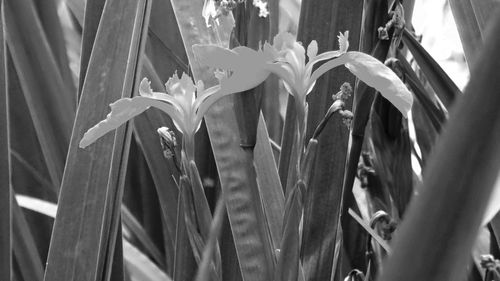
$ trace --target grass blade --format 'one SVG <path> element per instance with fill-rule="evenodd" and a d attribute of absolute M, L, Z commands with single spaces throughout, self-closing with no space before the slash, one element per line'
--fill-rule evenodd
<path fill-rule="evenodd" d="M 186 193 L 182 188 L 189 188 L 187 183 L 187 178 L 184 176 L 180 178 L 178 203 L 176 231 L 175 250 L 174 271 L 173 280 L 191 280 L 195 277 L 196 263 L 192 247 L 188 235 L 188 230 L 186 225 L 185 212 L 188 211 L 184 206 L 184 197 Z"/>
<path fill-rule="evenodd" d="M 123 239 L 123 247 L 125 255 L 124 256 L 124 261 L 126 264 L 128 272 L 132 281 L 172 281 L 172 279 L 162 271 L 141 252 L 135 247 L 127 241 Z"/>
<path fill-rule="evenodd" d="M 69 60 L 67 55 L 66 42 L 64 37 L 62 25 L 58 13 L 57 1 L 34 1 L 35 6 L 43 29 L 47 38 L 48 43 L 56 61 L 61 76 L 66 87 L 70 92 L 64 94 L 76 93 L 76 89 L 74 83 L 71 71 L 69 65 Z M 75 95 L 73 95 L 72 100 L 76 105 L 77 101 Z"/>
<path fill-rule="evenodd" d="M 125 239 L 123 241 L 124 262 L 125 262 L 129 273 L 133 281 L 167 281 L 171 280 L 166 274 L 147 258 L 147 256 Z M 17 194 L 16 199 L 21 207 L 40 213 L 52 218 L 55 218 L 57 211 L 57 205 L 40 199 L 29 197 Z"/>
<path fill-rule="evenodd" d="M 19 267 L 23 279 L 26 280 L 41 281 L 43 278 L 43 274 L 44 270 L 40 256 L 29 226 L 24 215 L 24 214 L 13 197 L 13 193 L 11 189 L 12 215 L 12 232 L 13 236 L 12 247 L 15 260 Z"/>
<path fill-rule="evenodd" d="M 214 214 L 214 218 L 211 225 L 209 237 L 206 244 L 198 270 L 196 276 L 194 280 L 198 281 L 209 280 L 208 277 L 210 273 L 210 267 L 212 263 L 214 255 L 218 246 L 217 239 L 221 231 L 225 210 L 225 204 L 221 196 L 220 197 L 215 210 Z"/>
<path fill-rule="evenodd" d="M 126 129 L 120 129 L 104 138 L 88 149 L 82 150 L 78 148 L 78 143 L 85 130 L 102 119 L 108 110 L 108 104 L 124 96 L 131 96 L 133 92 L 142 43 L 145 38 L 143 31 L 148 19 L 148 1 L 107 1 L 104 8 L 102 21 L 97 33 L 94 46 L 96 50 L 91 56 L 73 133 L 70 149 L 59 200 L 59 207 L 54 227 L 45 276 L 45 280 L 93 280 L 107 276 L 111 264 L 110 259 L 115 254 L 108 246 L 113 247 L 117 229 L 125 168 L 129 141 L 125 133 Z M 116 10 L 125 11 L 117 15 Z M 81 236 L 82 240 L 73 238 Z M 103 269 L 107 262 L 108 267 Z M 83 227 L 89 225 L 95 227 Z"/>
<path fill-rule="evenodd" d="M 12 246 L 11 242 L 12 236 L 11 193 L 11 170 L 10 143 L 8 105 L 7 68 L 5 40 L 4 39 L 4 5 L 3 0 L 0 3 L 0 89 L 2 89 L 0 95 L 0 201 L 0 280 L 12 280 Z"/>
<path fill-rule="evenodd" d="M 466 267 L 470 261 L 470 252 L 475 241 L 482 218 L 500 168 L 500 160 L 497 156 L 500 151 L 500 116 L 497 111 L 500 104 L 500 96 L 494 94 L 500 86 L 500 77 L 497 70 L 500 66 L 497 51 L 500 47 L 500 38 L 496 35 L 500 33 L 500 19 L 496 18 L 495 24 L 486 43 L 476 68 L 471 72 L 472 76 L 463 97 L 452 110 L 449 123 L 437 145 L 424 173 L 424 179 L 420 194 L 413 203 L 393 242 L 393 253 L 387 261 L 379 280 L 391 281 L 396 280 L 454 280 L 464 275 Z M 425 259 L 420 258 L 425 255 Z"/>
<path fill-rule="evenodd" d="M 75 15 L 81 15 L 83 21 L 80 22 L 83 28 L 82 43 L 81 47 L 79 79 L 78 92 L 78 100 L 80 99 L 84 82 L 86 77 L 89 61 L 91 56 L 92 48 L 94 44 L 104 5 L 106 1 L 104 0 L 85 0 L 85 14 L 83 10 L 77 9 L 79 6 L 73 2 L 78 2 L 75 0 L 73 1 L 68 1 L 70 6 L 72 10 Z M 81 13 L 75 12 L 76 11 L 81 11 Z"/>
<path fill-rule="evenodd" d="M 158 264 L 164 268 L 166 267 L 164 259 L 161 253 L 154 243 L 148 235 L 145 229 L 144 229 L 126 206 L 122 205 L 121 211 L 122 217 L 122 221 L 123 225 L 129 229 L 133 235 L 137 238 L 141 245 L 142 245 Z"/>
<path fill-rule="evenodd" d="M 451 79 L 431 56 L 427 52 L 409 32 L 406 28 L 403 32 L 403 42 L 408 48 L 438 96 L 445 106 L 447 108 L 449 108 L 457 98 L 461 96 L 461 92 Z"/>
<path fill-rule="evenodd" d="M 23 0 L 19 1 L 7 1 L 5 7 L 6 13 L 7 43 L 15 65 L 37 134 L 52 182 L 56 188 L 60 186 L 64 165 L 71 132 L 72 123 L 75 113 L 75 107 L 74 96 L 65 84 L 42 27 L 33 4 L 30 0 Z"/>

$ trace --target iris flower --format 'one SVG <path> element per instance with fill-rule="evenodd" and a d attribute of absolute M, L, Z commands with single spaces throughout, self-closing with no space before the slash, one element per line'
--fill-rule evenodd
<path fill-rule="evenodd" d="M 194 156 L 194 135 L 200 126 L 204 115 L 212 104 L 225 94 L 220 91 L 220 86 L 214 86 L 206 90 L 201 80 L 195 85 L 189 76 L 184 73 L 180 79 L 176 73 L 169 79 L 165 85 L 168 94 L 160 92 L 153 92 L 150 86 L 150 82 L 145 78 L 141 81 L 139 89 L 140 96 L 129 98 L 123 98 L 111 104 L 111 112 L 107 115 L 106 119 L 101 121 L 86 132 L 80 142 L 79 146 L 83 148 L 91 144 L 110 131 L 115 129 L 129 120 L 145 111 L 152 106 L 157 108 L 168 114 L 172 119 L 176 127 L 183 135 L 183 149 L 188 156 L 188 160 L 192 160 Z"/>
<path fill-rule="evenodd" d="M 288 33 L 280 33 L 275 37 L 271 46 L 268 42 L 257 50 L 241 46 L 230 50 L 222 47 L 211 45 L 194 45 L 193 50 L 195 55 L 201 63 L 214 68 L 227 70 L 229 75 L 220 80 L 221 91 L 241 92 L 259 85 L 272 73 L 276 74 L 282 79 L 287 90 L 294 98 L 296 109 L 296 133 L 293 143 L 291 164 L 296 166 L 296 174 L 300 177 L 300 170 L 299 165 L 304 148 L 304 139 L 307 115 L 307 95 L 313 90 L 316 80 L 322 75 L 333 68 L 343 65 L 358 78 L 381 93 L 387 99 L 406 117 L 411 108 L 413 100 L 411 94 L 403 83 L 392 70 L 376 59 L 364 53 L 353 51 L 348 51 L 348 32 L 338 35 L 339 50 L 318 54 L 318 43 L 313 40 L 308 46 L 306 51 L 301 43 Z M 314 71 L 314 65 L 320 62 L 325 62 Z M 293 178 L 291 184 L 295 184 Z"/>
<path fill-rule="evenodd" d="M 413 100 L 411 94 L 403 83 L 392 70 L 376 59 L 364 53 L 353 51 L 348 51 L 348 32 L 338 35 L 339 50 L 318 54 L 318 43 L 314 40 L 307 46 L 307 63 L 306 59 L 306 51 L 300 42 L 297 42 L 291 34 L 285 32 L 275 36 L 273 45 L 266 43 L 258 51 L 242 46 L 230 50 L 225 48 L 213 45 L 196 45 L 192 47 L 197 58 L 201 63 L 215 68 L 228 70 L 231 75 L 221 80 L 221 86 L 222 92 L 226 89 L 236 92 L 247 90 L 260 84 L 272 73 L 278 75 L 283 81 L 290 94 L 294 96 L 296 102 L 302 107 L 306 107 L 306 97 L 312 90 L 318 78 L 331 69 L 343 65 L 351 71 L 357 77 L 368 85 L 376 89 L 400 110 L 402 114 L 406 117 L 411 108 Z M 313 71 L 314 65 L 325 60 L 325 63 Z"/>

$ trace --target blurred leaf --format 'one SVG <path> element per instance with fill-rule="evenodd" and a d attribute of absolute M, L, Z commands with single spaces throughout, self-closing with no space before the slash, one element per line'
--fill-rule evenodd
<path fill-rule="evenodd" d="M 477 65 L 471 72 L 472 76 L 463 96 L 453 108 L 449 123 L 444 131 L 424 172 L 424 180 L 419 195 L 412 204 L 393 242 L 393 253 L 386 262 L 380 280 L 388 281 L 405 279 L 410 281 L 415 280 L 454 280 L 463 275 L 470 258 L 469 254 L 476 238 L 487 203 L 500 169 L 500 159 L 496 156 L 500 151 L 500 116 L 498 112 L 500 97 L 494 94 L 500 86 L 500 77 L 497 70 L 500 66 L 497 51 L 500 47 L 500 38 L 496 35 L 500 33 L 500 21 L 497 17 Z M 420 259 L 424 254 L 426 259 Z"/>
<path fill-rule="evenodd" d="M 460 38 L 461 39 L 466 59 L 470 69 L 474 66 L 479 56 L 479 51 L 482 48 L 486 30 L 487 23 L 494 13 L 496 7 L 500 6 L 495 1 L 489 0 L 448 0 L 452 11 Z"/>
<path fill-rule="evenodd" d="M 447 109 L 452 105 L 456 98 L 462 96 L 461 92 L 451 79 L 431 56 L 427 52 L 409 32 L 406 28 L 403 32 L 403 42 L 408 48 L 425 75 L 434 90 Z"/>
<path fill-rule="evenodd" d="M 114 254 L 114 241 L 118 227 L 120 206 L 130 135 L 125 129 L 119 130 L 113 135 L 108 136 L 87 150 L 81 150 L 77 146 L 84 131 L 102 117 L 109 103 L 123 96 L 129 96 L 133 94 L 139 58 L 145 38 L 144 30 L 148 22 L 150 5 L 145 1 L 107 1 L 103 13 L 103 20 L 97 33 L 94 46 L 96 51 L 92 53 L 74 127 L 66 169 L 59 199 L 59 207 L 54 227 L 45 276 L 46 280 L 93 280 L 102 276 L 107 277 Z M 83 241 L 74 237 L 86 237 Z M 117 15 L 116 10 L 125 11 Z M 81 227 L 90 224 L 94 227 Z"/>
<path fill-rule="evenodd" d="M 18 1 L 7 1 L 5 7 L 6 13 L 7 43 L 15 65 L 37 134 L 49 173 L 54 186 L 59 187 L 61 181 L 75 110 L 74 96 L 65 84 L 40 22 L 35 10 L 34 4 L 29 0 L 22 0 Z"/>
<path fill-rule="evenodd" d="M 11 193 L 11 169 L 9 119 L 8 90 L 7 83 L 7 67 L 6 48 L 4 39 L 4 5 L 3 0 L 0 3 L 0 89 L 2 89 L 0 92 L 0 201 L 0 280 L 11 280 L 13 276 L 12 271 L 12 245 L 11 241 L 12 237 Z"/>

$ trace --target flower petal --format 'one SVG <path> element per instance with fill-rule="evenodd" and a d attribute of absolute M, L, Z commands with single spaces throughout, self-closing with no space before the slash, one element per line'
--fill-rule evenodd
<path fill-rule="evenodd" d="M 145 111 L 151 106 L 157 107 L 167 113 L 177 123 L 182 125 L 182 120 L 177 110 L 171 105 L 150 97 L 140 96 L 132 98 L 123 98 L 111 104 L 110 103 L 111 111 L 107 116 L 106 119 L 101 121 L 85 133 L 79 144 L 79 148 L 83 148 L 91 144 L 107 133 L 117 128 L 129 120 Z M 181 131 L 184 128 L 177 128 Z"/>
<path fill-rule="evenodd" d="M 316 40 L 312 40 L 308 46 L 307 49 L 307 55 L 310 62 L 317 54 L 318 52 L 318 45 Z"/>
<path fill-rule="evenodd" d="M 378 91 L 388 100 L 407 118 L 408 113 L 411 109 L 413 102 L 413 98 L 411 93 L 405 85 L 393 71 L 375 58 L 369 55 L 359 52 L 349 52 L 345 54 L 347 61 L 345 65 L 350 71 L 366 84 L 374 88 Z"/>
<path fill-rule="evenodd" d="M 227 94 L 244 91 L 255 87 L 261 83 L 269 76 L 270 72 L 265 67 L 267 61 L 272 59 L 268 52 L 256 51 L 250 48 L 242 46 L 235 48 L 231 50 L 213 45 L 194 45 L 193 50 L 200 63 L 216 68 L 221 68 L 227 70 L 231 70 L 232 74 L 228 77 L 223 77 L 220 81 L 221 87 L 221 91 Z"/>
<path fill-rule="evenodd" d="M 413 99 L 412 95 L 404 84 L 392 70 L 376 59 L 369 55 L 359 52 L 352 51 L 346 53 L 335 59 L 328 61 L 316 69 L 312 74 L 309 82 L 309 86 L 323 74 L 329 70 L 344 64 L 355 76 L 378 91 L 387 99 L 406 117 L 411 109 L 413 103 Z"/>
<path fill-rule="evenodd" d="M 340 31 L 339 33 L 338 38 L 339 47 L 339 50 L 344 53 L 347 52 L 349 45 L 348 39 L 349 31 L 345 31 L 343 35 Z"/>

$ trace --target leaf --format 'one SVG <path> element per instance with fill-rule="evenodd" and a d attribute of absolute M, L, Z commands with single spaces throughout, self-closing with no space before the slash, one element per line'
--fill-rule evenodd
<path fill-rule="evenodd" d="M 500 33 L 500 18 L 497 17 L 493 27 L 476 66 L 471 73 L 471 79 L 462 97 L 453 108 L 448 124 L 437 144 L 424 172 L 423 185 L 407 213 L 406 218 L 399 228 L 393 244 L 393 254 L 387 259 L 379 280 L 394 281 L 404 277 L 408 280 L 454 280 L 462 277 L 470 260 L 470 253 L 476 238 L 488 202 L 500 169 L 500 159 L 496 156 L 500 151 L 500 115 L 498 111 L 500 104 L 500 97 L 495 94 L 500 86 L 500 77 L 497 70 L 500 66 L 497 53 L 500 46 L 500 39 L 496 34 Z M 426 259 L 420 259 L 424 254 Z"/>
<path fill-rule="evenodd" d="M 128 271 L 133 281 L 167 281 L 171 279 L 163 272 L 145 255 L 129 242 L 124 239 L 123 242 L 124 260 L 126 263 Z M 17 194 L 16 199 L 21 207 L 43 214 L 50 217 L 55 218 L 57 210 L 57 205 L 53 203 L 30 197 Z"/>
<path fill-rule="evenodd" d="M 7 80 L 7 66 L 6 49 L 4 37 L 4 16 L 3 1 L 0 1 L 0 90 L 0 179 L 0 266 L 0 280 L 12 280 L 12 257 L 11 253 L 12 249 L 12 242 L 11 244 L 12 232 L 11 205 L 11 166 L 9 122 L 9 107 L 7 97 L 8 93 Z"/>
<path fill-rule="evenodd" d="M 121 97 L 132 96 L 136 82 L 138 62 L 145 38 L 144 31 L 148 24 L 150 1 L 113 1 L 106 1 L 100 27 L 93 47 L 102 51 L 92 53 L 73 131 L 69 155 L 59 198 L 59 207 L 54 226 L 45 276 L 45 280 L 91 280 L 99 276 L 107 277 L 111 270 L 116 236 L 120 220 L 120 207 L 130 136 L 125 130 L 120 130 L 113 136 L 109 136 L 96 145 L 86 150 L 79 149 L 78 145 L 85 129 L 101 119 L 107 109 L 107 104 Z M 74 237 L 85 237 L 85 239 L 74 239 Z M 117 9 L 124 12 L 117 14 Z"/>
<path fill-rule="evenodd" d="M 32 234 L 23 212 L 18 205 L 14 198 L 14 193 L 11 189 L 12 223 L 12 252 L 15 260 L 20 269 L 22 278 L 26 280 L 40 281 L 43 280 L 43 274 L 44 270 L 41 259 Z"/>
<path fill-rule="evenodd" d="M 209 267 L 213 266 L 217 267 L 217 262 L 213 262 L 213 258 L 215 253 L 219 251 L 218 246 L 217 240 L 221 231 L 225 210 L 225 204 L 221 196 L 217 204 L 214 214 L 214 218 L 211 224 L 210 228 L 209 237 L 207 240 L 205 248 L 203 251 L 202 259 L 199 265 L 198 270 L 196 276 L 194 280 L 198 281 L 209 280 L 208 277 L 210 273 Z M 222 276 L 218 279 L 221 280 Z M 219 263 L 220 266 L 220 260 Z"/>
<path fill-rule="evenodd" d="M 22 0 L 5 2 L 5 25 L 7 33 L 7 44 L 14 63 L 29 110 L 51 180 L 54 186 L 59 188 L 61 181 L 75 113 L 75 97 L 65 83 L 46 37 L 32 1 Z"/>
<path fill-rule="evenodd" d="M 286 202 L 283 226 L 283 237 L 280 245 L 278 262 L 275 274 L 275 280 L 287 281 L 292 280 L 294 281 L 299 280 L 299 274 L 304 275 L 300 263 L 300 257 L 301 241 L 300 224 L 302 219 L 303 205 L 303 196 L 302 192 L 306 190 L 306 187 L 303 181 L 299 181 L 291 191 L 289 196 Z M 304 279 L 303 275 L 300 279 Z"/>
<path fill-rule="evenodd" d="M 150 261 L 148 257 L 142 253 L 140 251 L 127 241 L 123 239 L 124 260 L 126 264 L 128 273 L 130 274 L 131 281 L 172 281 L 172 279 L 168 276 L 151 261 Z"/>
<path fill-rule="evenodd" d="M 137 220 L 126 206 L 122 205 L 121 211 L 122 223 L 137 239 L 140 243 L 146 250 L 149 255 L 153 258 L 156 263 L 160 265 L 164 268 L 166 267 L 164 258 L 159 250 L 151 239 L 146 231 Z"/>
<path fill-rule="evenodd" d="M 213 105 L 205 118 L 219 174 L 223 194 L 226 204 L 229 219 L 243 278 L 243 280 L 271 280 L 274 263 L 274 250 L 271 245 L 269 231 L 265 222 L 263 208 L 258 189 L 251 151 L 244 150 L 240 147 L 238 129 L 234 112 L 232 111 L 233 99 L 229 95 Z M 196 80 L 201 80 L 207 85 L 212 85 L 216 82 L 212 74 L 197 63 L 191 48 L 194 44 L 219 42 L 224 47 L 228 46 L 230 32 L 232 28 L 231 19 L 225 18 L 220 19 L 221 23 L 218 27 L 220 41 L 217 41 L 215 32 L 206 29 L 205 21 L 200 16 L 202 8 L 189 1 L 172 1 L 192 70 Z M 189 25 L 185 23 L 194 17 L 195 21 L 189 21 Z M 192 28 L 193 24 L 196 28 Z"/>

